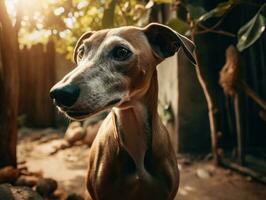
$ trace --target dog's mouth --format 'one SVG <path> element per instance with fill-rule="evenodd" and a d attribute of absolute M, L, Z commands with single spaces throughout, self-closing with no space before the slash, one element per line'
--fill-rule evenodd
<path fill-rule="evenodd" d="M 67 116 L 75 120 L 82 120 L 89 117 L 91 115 L 93 115 L 89 112 L 76 112 L 71 111 L 67 112 L 64 112 Z"/>
<path fill-rule="evenodd" d="M 83 120 L 98 113 L 109 109 L 114 106 L 119 105 L 121 101 L 120 97 L 119 99 L 115 99 L 107 103 L 106 105 L 99 109 L 86 111 L 79 111 L 64 109 L 60 107 L 59 106 L 59 110 L 65 114 L 68 117 L 74 120 Z"/>

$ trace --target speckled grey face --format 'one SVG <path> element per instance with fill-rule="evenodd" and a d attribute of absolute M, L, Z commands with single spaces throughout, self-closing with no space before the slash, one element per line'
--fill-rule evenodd
<path fill-rule="evenodd" d="M 97 34 L 97 37 L 83 40 L 77 48 L 75 52 L 77 67 L 63 78 L 61 81 L 56 84 L 53 88 L 61 88 L 65 85 L 76 85 L 79 89 L 79 94 L 75 102 L 71 106 L 67 106 L 57 103 L 59 109 L 70 117 L 76 119 L 82 119 L 105 109 L 109 108 L 122 102 L 127 95 L 128 83 L 129 82 L 125 75 L 130 70 L 130 66 L 134 63 L 134 49 L 127 41 L 120 37 L 116 36 L 106 36 L 106 32 L 101 34 Z M 97 42 L 97 39 L 102 41 Z"/>
<path fill-rule="evenodd" d="M 157 64 L 166 58 L 174 55 L 177 50 L 181 47 L 184 53 L 195 66 L 196 62 L 192 53 L 194 46 L 192 42 L 183 36 L 177 33 L 173 30 L 163 25 L 153 23 L 144 28 L 130 27 L 131 26 L 112 29 L 101 30 L 96 32 L 89 32 L 82 35 L 75 48 L 74 55 L 74 59 L 77 65 L 75 69 L 68 74 L 50 90 L 50 95 L 57 105 L 59 109 L 70 117 L 76 119 L 82 119 L 110 107 L 120 105 L 124 102 L 133 99 L 139 100 L 145 93 L 148 89 L 150 85 L 150 81 Z"/>

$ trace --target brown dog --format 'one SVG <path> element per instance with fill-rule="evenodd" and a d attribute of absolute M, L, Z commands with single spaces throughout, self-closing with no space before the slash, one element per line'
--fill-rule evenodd
<path fill-rule="evenodd" d="M 195 61 L 191 53 L 194 46 L 191 41 L 165 26 L 153 23 L 144 28 L 139 28 L 130 26 L 85 33 L 79 40 L 76 46 L 74 56 L 77 67 L 52 88 L 50 93 L 61 111 L 71 118 L 80 120 L 111 107 L 113 108 L 101 126 L 91 148 L 87 181 L 87 188 L 93 200 L 171 200 L 175 197 L 179 183 L 179 175 L 175 153 L 171 144 L 168 133 L 162 123 L 157 113 L 158 87 L 156 66 L 166 58 L 172 56 L 181 47 L 187 57 L 195 64 Z"/>

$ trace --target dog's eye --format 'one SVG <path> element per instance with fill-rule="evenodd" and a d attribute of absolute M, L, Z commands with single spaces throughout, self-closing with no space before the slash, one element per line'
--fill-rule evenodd
<path fill-rule="evenodd" d="M 115 60 L 119 61 L 123 61 L 127 59 L 131 56 L 132 52 L 126 48 L 121 46 L 117 47 L 115 47 L 112 52 L 112 56 Z"/>

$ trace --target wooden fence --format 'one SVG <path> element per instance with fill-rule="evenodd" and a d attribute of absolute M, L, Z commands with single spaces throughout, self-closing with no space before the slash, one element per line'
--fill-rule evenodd
<path fill-rule="evenodd" d="M 41 127 L 50 126 L 54 124 L 55 110 L 51 100 L 49 96 L 49 90 L 53 85 L 55 81 L 55 51 L 54 44 L 51 42 L 46 45 L 38 44 L 33 46 L 29 48 L 24 47 L 20 52 L 19 69 L 19 83 L 20 87 L 19 100 L 19 115 L 25 116 L 27 124 L 33 126 L 37 126 Z"/>

